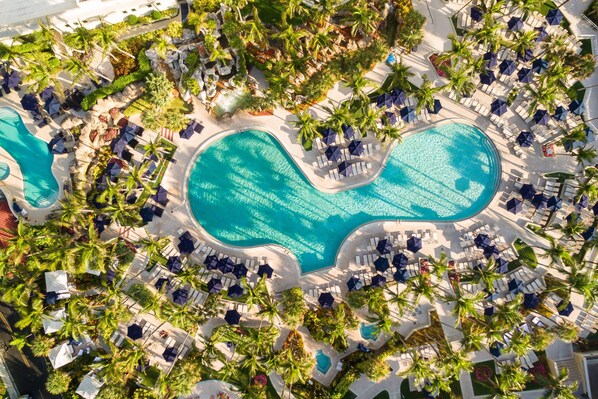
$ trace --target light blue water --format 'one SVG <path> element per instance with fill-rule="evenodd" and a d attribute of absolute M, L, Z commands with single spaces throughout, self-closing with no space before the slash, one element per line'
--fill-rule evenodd
<path fill-rule="evenodd" d="M 331 366 L 331 360 L 329 356 L 324 353 L 320 348 L 315 354 L 317 370 L 323 374 L 327 373 Z"/>
<path fill-rule="evenodd" d="M 395 147 L 382 174 L 369 185 L 335 194 L 323 193 L 312 186 L 274 138 L 267 133 L 256 131 L 247 131 L 224 137 L 211 145 L 199 156 L 190 174 L 188 182 L 188 197 L 193 214 L 207 232 L 222 242 L 233 245 L 250 246 L 276 243 L 288 248 L 297 258 L 304 273 L 333 265 L 338 248 L 349 233 L 363 223 L 384 219 L 452 221 L 471 217 L 484 208 L 493 196 L 500 172 L 498 155 L 491 141 L 478 129 L 464 124 L 448 124 L 410 136 Z"/>
<path fill-rule="evenodd" d="M 360 325 L 360 333 L 361 337 L 367 340 L 376 341 L 380 333 L 378 328 L 376 324 L 366 324 L 362 322 Z"/>
<path fill-rule="evenodd" d="M 0 107 L 0 146 L 10 154 L 18 164 L 24 179 L 24 197 L 30 205 L 37 208 L 48 207 L 56 201 L 59 191 L 58 184 L 52 173 L 51 169 L 54 157 L 50 152 L 46 142 L 31 134 L 16 111 L 7 107 Z"/>

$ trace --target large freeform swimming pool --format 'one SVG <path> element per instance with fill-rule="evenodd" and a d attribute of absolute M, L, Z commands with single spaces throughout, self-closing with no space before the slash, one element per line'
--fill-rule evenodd
<path fill-rule="evenodd" d="M 442 221 L 459 220 L 473 216 L 487 205 L 494 194 L 500 175 L 499 157 L 490 139 L 478 129 L 465 124 L 447 124 L 412 135 L 394 148 L 381 175 L 368 185 L 334 194 L 321 192 L 312 186 L 274 137 L 264 132 L 251 130 L 226 136 L 210 145 L 197 159 L 188 178 L 188 197 L 191 209 L 197 221 L 211 235 L 224 243 L 241 246 L 253 246 L 273 243 L 282 245 L 295 254 L 304 273 L 334 265 L 337 251 L 345 237 L 358 226 L 371 221 L 388 219 Z"/>
<path fill-rule="evenodd" d="M 31 206 L 38 208 L 48 207 L 58 199 L 59 190 L 58 184 L 52 172 L 52 165 L 54 157 L 49 150 L 46 142 L 31 134 L 16 111 L 7 107 L 0 107 L 0 146 L 11 155 L 18 165 L 24 180 L 24 197 Z"/>

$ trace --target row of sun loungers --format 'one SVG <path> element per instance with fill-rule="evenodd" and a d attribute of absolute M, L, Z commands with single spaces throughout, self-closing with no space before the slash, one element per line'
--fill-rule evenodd
<path fill-rule="evenodd" d="M 332 180 L 341 180 L 347 177 L 351 177 L 360 175 L 368 173 L 372 167 L 372 163 L 359 162 L 352 164 L 352 168 L 350 172 L 346 176 L 340 173 L 337 168 L 329 170 L 327 177 Z"/>

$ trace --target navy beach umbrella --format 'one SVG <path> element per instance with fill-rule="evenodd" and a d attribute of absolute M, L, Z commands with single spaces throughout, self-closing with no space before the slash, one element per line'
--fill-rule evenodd
<path fill-rule="evenodd" d="M 422 247 L 422 240 L 419 238 L 415 236 L 411 236 L 407 241 L 407 249 L 410 251 L 414 253 L 418 252 Z"/>
<path fill-rule="evenodd" d="M 177 349 L 173 347 L 169 347 L 167 348 L 166 348 L 162 355 L 163 355 L 163 357 L 166 361 L 171 363 L 174 362 L 177 356 Z"/>
<path fill-rule="evenodd" d="M 182 264 L 181 260 L 179 256 L 170 256 L 167 261 L 166 267 L 173 273 L 178 273 L 183 270 L 182 269 Z"/>
<path fill-rule="evenodd" d="M 407 100 L 407 97 L 404 91 L 405 90 L 402 90 L 397 88 L 393 88 L 395 89 L 392 89 L 390 94 L 394 105 L 398 107 L 404 105 Z"/>
<path fill-rule="evenodd" d="M 122 154 L 126 148 L 127 144 L 126 140 L 124 140 L 120 137 L 115 139 L 111 142 L 110 147 L 112 151 L 112 153 L 118 155 L 116 156 L 122 157 Z"/>
<path fill-rule="evenodd" d="M 349 151 L 350 154 L 354 156 L 360 156 L 363 154 L 364 150 L 363 144 L 361 140 L 352 140 L 348 147 Z"/>
<path fill-rule="evenodd" d="M 382 273 L 386 271 L 390 267 L 388 258 L 383 257 L 378 257 L 374 262 L 375 269 L 380 272 Z"/>
<path fill-rule="evenodd" d="M 560 25 L 564 17 L 564 16 L 561 11 L 557 8 L 558 9 L 553 9 L 549 10 L 546 16 L 546 21 L 547 21 L 549 25 Z"/>
<path fill-rule="evenodd" d="M 555 113 L 551 116 L 556 120 L 558 121 L 562 121 L 566 120 L 567 115 L 568 111 L 565 107 L 561 106 L 559 106 L 555 109 Z"/>
<path fill-rule="evenodd" d="M 497 54 L 492 51 L 488 51 L 488 52 L 484 54 L 483 58 L 486 62 L 485 63 L 485 68 L 487 69 L 491 69 L 495 67 L 497 65 L 498 61 Z"/>
<path fill-rule="evenodd" d="M 217 294 L 218 293 L 222 290 L 223 286 L 222 285 L 221 279 L 215 278 L 211 278 L 209 282 L 207 284 L 208 292 L 211 293 Z"/>
<path fill-rule="evenodd" d="M 506 113 L 508 108 L 507 103 L 503 100 L 499 99 L 495 99 L 491 104 L 491 111 L 494 115 L 500 116 Z"/>
<path fill-rule="evenodd" d="M 336 162 L 340 161 L 341 157 L 341 152 L 339 147 L 335 145 L 330 145 L 332 146 L 327 147 L 325 151 L 326 158 L 331 161 Z"/>
<path fill-rule="evenodd" d="M 516 198 L 512 198 L 507 202 L 506 206 L 508 211 L 514 214 L 516 214 L 522 211 L 523 207 L 522 206 L 522 201 Z"/>
<path fill-rule="evenodd" d="M 484 310 L 484 315 L 487 316 L 493 316 L 494 312 L 494 306 L 489 306 L 491 307 L 486 307 Z"/>
<path fill-rule="evenodd" d="M 572 313 L 574 309 L 572 303 L 568 302 L 566 306 L 564 306 L 564 300 L 561 300 L 557 306 L 558 311 L 559 315 L 564 316 L 568 316 Z"/>
<path fill-rule="evenodd" d="M 44 108 L 46 111 L 50 116 L 57 114 L 60 112 L 61 105 L 59 101 L 53 96 L 50 100 L 46 101 Z"/>
<path fill-rule="evenodd" d="M 533 79 L 533 75 L 531 69 L 527 68 L 521 68 L 517 73 L 518 78 L 519 82 L 526 83 L 531 83 Z"/>
<path fill-rule="evenodd" d="M 27 111 L 33 111 L 38 112 L 39 110 L 39 103 L 36 96 L 33 94 L 25 94 L 21 99 L 21 104 L 23 109 Z"/>
<path fill-rule="evenodd" d="M 532 200 L 535 195 L 536 195 L 536 191 L 533 185 L 531 184 L 525 184 L 520 188 L 519 192 L 521 195 L 523 199 Z"/>
<path fill-rule="evenodd" d="M 533 29 L 538 32 L 538 34 L 535 40 L 536 42 L 540 42 L 547 38 L 548 37 L 548 33 L 545 27 L 541 26 L 542 27 L 537 27 Z"/>
<path fill-rule="evenodd" d="M 494 257 L 494 259 L 497 259 L 499 256 L 500 252 L 496 246 L 492 245 L 485 247 L 483 253 L 485 258 L 488 259 L 492 257 Z"/>
<path fill-rule="evenodd" d="M 594 226 L 590 226 L 588 229 L 581 234 L 585 241 L 589 241 L 593 236 L 595 231 L 595 227 Z"/>
<path fill-rule="evenodd" d="M 502 352 L 502 348 L 505 346 L 503 344 L 497 341 L 495 341 L 490 347 L 489 353 L 490 352 L 492 356 L 497 357 L 497 358 L 501 356 Z"/>
<path fill-rule="evenodd" d="M 377 251 L 382 255 L 390 253 L 392 250 L 392 245 L 390 241 L 386 239 L 384 239 L 379 241 L 376 247 Z"/>
<path fill-rule="evenodd" d="M 127 336 L 133 340 L 136 340 L 142 338 L 143 334 L 143 330 L 141 326 L 137 324 L 133 324 L 127 327 Z"/>
<path fill-rule="evenodd" d="M 398 269 L 393 275 L 393 279 L 398 282 L 405 283 L 407 280 L 407 274 L 406 276 L 407 270 L 405 269 Z"/>
<path fill-rule="evenodd" d="M 348 140 L 352 140 L 355 136 L 355 132 L 352 126 L 344 124 L 341 126 L 343 133 L 344 137 Z"/>
<path fill-rule="evenodd" d="M 272 267 L 267 264 L 264 264 L 259 266 L 257 273 L 260 277 L 263 277 L 264 275 L 268 278 L 271 278 L 273 273 L 273 271 Z"/>
<path fill-rule="evenodd" d="M 234 266 L 233 275 L 239 279 L 245 276 L 247 276 L 248 270 L 244 263 L 239 263 Z"/>
<path fill-rule="evenodd" d="M 393 256 L 392 264 L 396 267 L 399 268 L 404 268 L 407 266 L 408 262 L 408 257 L 403 253 L 401 252 Z"/>
<path fill-rule="evenodd" d="M 576 207 L 581 208 L 579 209 L 587 208 L 589 204 L 589 199 L 587 195 L 583 194 L 579 199 L 576 205 Z"/>
<path fill-rule="evenodd" d="M 193 252 L 195 248 L 194 242 L 191 240 L 187 238 L 182 238 L 178 245 L 179 252 L 182 254 L 189 254 Z"/>
<path fill-rule="evenodd" d="M 205 264 L 207 269 L 210 270 L 216 270 L 218 267 L 218 263 L 219 261 L 216 255 L 208 255 L 205 260 L 204 263 Z"/>
<path fill-rule="evenodd" d="M 428 112 L 432 114 L 438 114 L 442 108 L 442 104 L 440 100 L 436 99 L 434 99 L 434 103 L 432 108 L 428 108 Z"/>
<path fill-rule="evenodd" d="M 218 268 L 223 274 L 232 273 L 234 270 L 235 264 L 229 257 L 225 257 L 221 259 L 220 259 L 218 263 Z"/>
<path fill-rule="evenodd" d="M 518 144 L 522 147 L 529 147 L 533 144 L 534 140 L 534 137 L 531 132 L 525 131 L 523 131 L 518 135 L 517 140 Z"/>
<path fill-rule="evenodd" d="M 8 78 L 6 83 L 9 89 L 16 88 L 21 83 L 21 79 L 17 71 L 13 70 L 8 77 Z M 6 80 L 6 75 L 5 78 Z"/>
<path fill-rule="evenodd" d="M 585 110 L 585 107 L 582 102 L 578 100 L 575 100 L 570 103 L 569 107 L 569 111 L 576 115 L 582 115 Z"/>
<path fill-rule="evenodd" d="M 533 118 L 535 123 L 539 125 L 546 125 L 550 119 L 550 115 L 549 115 L 547 110 L 537 110 L 535 113 Z"/>
<path fill-rule="evenodd" d="M 538 296 L 534 293 L 525 293 L 524 296 L 524 300 L 523 304 L 526 309 L 532 309 L 536 308 L 539 304 L 539 300 Z"/>
<path fill-rule="evenodd" d="M 342 161 L 338 166 L 338 168 L 339 174 L 346 177 L 352 174 L 353 170 L 353 165 L 347 162 L 348 161 Z"/>
<path fill-rule="evenodd" d="M 538 209 L 542 209 L 546 208 L 548 200 L 548 198 L 542 193 L 541 193 L 534 195 L 534 196 L 531 201 L 532 205 L 533 205 Z"/>
<path fill-rule="evenodd" d="M 499 72 L 504 75 L 512 75 L 512 73 L 514 73 L 516 69 L 516 65 L 514 61 L 508 59 L 504 59 L 499 66 Z"/>
<path fill-rule="evenodd" d="M 230 325 L 238 325 L 240 321 L 241 316 L 239 312 L 235 309 L 228 309 L 226 313 L 224 318 L 226 322 Z"/>
<path fill-rule="evenodd" d="M 379 109 L 384 107 L 389 108 L 393 106 L 393 100 L 390 94 L 389 93 L 386 93 L 379 95 L 376 100 L 376 105 Z"/>
<path fill-rule="evenodd" d="M 531 49 L 526 49 L 522 51 L 517 53 L 517 58 L 518 60 L 522 60 L 524 62 L 528 62 L 534 59 L 533 50 Z"/>
<path fill-rule="evenodd" d="M 360 289 L 364 287 L 363 283 L 360 278 L 356 277 L 357 276 L 352 276 L 347 282 L 347 286 L 349 291 L 355 291 Z"/>
<path fill-rule="evenodd" d="M 554 212 L 562 208 L 562 199 L 556 196 L 553 196 L 548 199 L 547 204 L 547 209 Z"/>
<path fill-rule="evenodd" d="M 319 295 L 318 301 L 320 305 L 324 308 L 331 308 L 334 303 L 334 298 L 331 293 L 328 292 L 324 292 Z"/>
<path fill-rule="evenodd" d="M 596 216 L 598 215 L 598 202 L 594 204 L 592 208 L 592 211 L 595 217 Z"/>
<path fill-rule="evenodd" d="M 533 72 L 540 74 L 546 71 L 548 67 L 548 61 L 545 60 L 541 58 L 534 60 L 532 64 L 532 68 Z"/>
<path fill-rule="evenodd" d="M 189 292 L 185 289 L 180 288 L 182 289 L 178 289 L 173 292 L 173 302 L 180 305 L 184 305 L 187 301 Z"/>
<path fill-rule="evenodd" d="M 44 88 L 40 94 L 41 99 L 45 102 L 53 96 L 54 89 L 53 86 L 49 86 L 45 88 Z"/>
<path fill-rule="evenodd" d="M 474 243 L 477 248 L 485 248 L 491 245 L 491 241 L 490 237 L 486 234 L 481 233 L 476 236 L 474 240 Z"/>
<path fill-rule="evenodd" d="M 523 21 L 518 17 L 510 17 L 512 18 L 508 21 L 507 26 L 510 31 L 518 31 L 522 29 L 523 27 Z"/>
<path fill-rule="evenodd" d="M 326 145 L 330 145 L 334 144 L 336 140 L 337 134 L 334 130 L 330 128 L 326 128 L 322 133 L 322 140 Z"/>
<path fill-rule="evenodd" d="M 397 118 L 396 114 L 393 112 L 387 112 L 389 111 L 385 112 L 385 121 L 389 122 L 387 124 L 392 126 L 396 125 L 398 121 Z M 384 123 L 384 119 L 383 117 L 383 121 Z"/>
<path fill-rule="evenodd" d="M 477 7 L 472 7 L 470 10 L 470 16 L 473 21 L 478 22 L 482 20 L 483 18 L 484 13 L 483 10 Z"/>
<path fill-rule="evenodd" d="M 236 284 L 231 286 L 230 286 L 227 291 L 228 291 L 228 296 L 231 298 L 238 298 L 242 296 L 244 292 L 243 288 L 238 284 Z"/>
<path fill-rule="evenodd" d="M 157 290 L 161 291 L 163 288 L 167 288 L 169 284 L 169 280 L 167 278 L 161 277 L 163 278 L 159 278 L 154 285 Z M 166 284 L 166 287 L 165 286 Z"/>
<path fill-rule="evenodd" d="M 371 282 L 371 286 L 374 287 L 380 287 L 385 285 L 386 283 L 386 278 L 383 276 L 379 274 L 377 274 L 372 278 Z"/>
<path fill-rule="evenodd" d="M 493 71 L 486 71 L 480 74 L 480 81 L 482 84 L 489 85 L 493 83 L 496 79 L 495 75 Z"/>
<path fill-rule="evenodd" d="M 523 287 L 523 283 L 518 279 L 514 278 L 508 282 L 508 289 L 510 293 L 516 294 L 522 291 Z"/>
<path fill-rule="evenodd" d="M 508 272 L 508 261 L 501 257 L 499 257 L 495 262 L 496 268 L 498 273 L 500 273 L 504 274 Z"/>
<path fill-rule="evenodd" d="M 416 117 L 415 109 L 412 107 L 408 106 L 403 108 L 400 111 L 401 118 L 406 122 L 410 123 L 414 121 Z"/>
<path fill-rule="evenodd" d="M 57 139 L 53 138 L 50 143 L 47 144 L 51 147 L 50 149 L 52 154 L 62 154 L 66 152 L 65 143 L 64 139 L 59 138 Z"/>

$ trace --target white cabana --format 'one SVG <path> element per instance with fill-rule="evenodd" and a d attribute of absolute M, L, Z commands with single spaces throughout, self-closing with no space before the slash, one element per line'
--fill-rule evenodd
<path fill-rule="evenodd" d="M 61 329 L 64 324 L 64 320 L 67 318 L 67 314 L 64 308 L 49 313 L 42 316 L 42 323 L 45 334 L 49 334 L 57 332 Z"/>
<path fill-rule="evenodd" d="M 69 292 L 68 283 L 68 277 L 66 271 L 62 270 L 57 270 L 59 271 L 45 272 L 46 292 L 55 292 L 56 294 L 67 293 Z"/>
<path fill-rule="evenodd" d="M 77 388 L 75 392 L 85 399 L 93 399 L 96 397 L 104 383 L 98 380 L 92 372 L 86 374 Z"/>
<path fill-rule="evenodd" d="M 65 342 L 51 349 L 48 356 L 51 363 L 54 369 L 57 369 L 69 363 L 74 359 L 72 355 L 72 349 L 68 343 L 69 342 Z"/>

